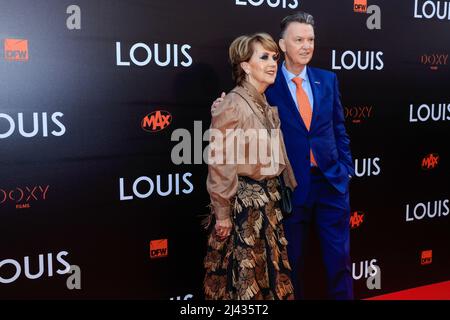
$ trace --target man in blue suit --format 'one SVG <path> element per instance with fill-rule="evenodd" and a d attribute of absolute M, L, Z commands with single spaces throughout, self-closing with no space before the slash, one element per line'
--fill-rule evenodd
<path fill-rule="evenodd" d="M 353 299 L 353 291 L 349 245 L 350 235 L 349 220 L 350 216 L 349 193 L 349 181 L 354 174 L 354 169 L 349 144 L 349 138 L 345 130 L 344 116 L 336 74 L 332 72 L 307 66 L 312 58 L 314 50 L 314 19 L 309 13 L 298 12 L 284 18 L 281 23 L 281 37 L 279 45 L 285 56 L 285 60 L 280 65 L 275 83 L 267 89 L 266 96 L 270 105 L 278 107 L 282 129 L 289 159 L 292 165 L 298 184 L 293 196 L 294 210 L 292 216 L 284 220 L 285 231 L 288 242 L 288 252 L 292 270 L 292 278 L 295 288 L 296 298 L 304 298 L 301 278 L 304 270 L 305 244 L 309 227 L 313 223 L 319 236 L 323 260 L 326 267 L 328 295 L 330 299 Z"/>
<path fill-rule="evenodd" d="M 336 73 L 307 66 L 312 58 L 314 50 L 314 19 L 309 13 L 298 12 L 284 18 L 281 23 L 281 33 L 279 45 L 286 58 L 279 67 L 275 83 L 268 88 L 265 93 L 269 104 L 278 107 L 282 130 L 289 159 L 294 171 L 298 184 L 294 192 L 294 213 L 288 218 L 284 219 L 285 234 L 288 241 L 288 252 L 296 298 L 300 299 L 304 298 L 303 283 L 302 279 L 305 259 L 305 246 L 310 225 L 314 224 L 320 239 L 322 255 L 326 270 L 328 287 L 328 296 L 332 299 L 353 299 L 353 291 L 350 254 L 350 231 L 349 181 L 355 173 L 349 145 L 349 138 L 345 129 L 344 117 Z M 221 98 L 217 99 L 212 107 L 216 107 L 223 97 L 224 93 Z"/>

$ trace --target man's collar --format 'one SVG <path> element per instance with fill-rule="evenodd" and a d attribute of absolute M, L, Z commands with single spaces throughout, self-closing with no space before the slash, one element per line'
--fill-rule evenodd
<path fill-rule="evenodd" d="M 284 75 L 287 82 L 293 81 L 291 80 L 296 77 L 300 77 L 304 81 L 309 81 L 308 75 L 307 72 L 307 66 L 304 67 L 302 71 L 299 75 L 296 75 L 292 73 L 287 69 L 285 65 L 285 61 L 283 61 L 282 66 L 282 71 Z"/>

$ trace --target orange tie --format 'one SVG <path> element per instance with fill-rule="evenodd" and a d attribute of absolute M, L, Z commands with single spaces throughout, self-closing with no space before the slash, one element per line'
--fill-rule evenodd
<path fill-rule="evenodd" d="M 298 107 L 300 114 L 307 129 L 309 132 L 312 119 L 312 109 L 308 97 L 306 93 L 302 87 L 302 81 L 304 80 L 298 77 L 292 79 L 296 86 L 296 95 Z M 314 156 L 311 149 L 310 150 L 311 163 L 315 166 L 317 166 Z"/>

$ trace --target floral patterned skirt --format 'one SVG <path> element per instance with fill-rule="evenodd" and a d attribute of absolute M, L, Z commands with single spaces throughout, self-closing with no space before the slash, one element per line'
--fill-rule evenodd
<path fill-rule="evenodd" d="M 206 272 L 204 280 L 205 299 L 220 300 L 248 300 L 252 299 L 256 300 L 293 299 L 293 288 L 290 277 L 290 268 L 286 248 L 287 244 L 282 223 L 282 214 L 278 204 L 280 197 L 278 190 L 279 183 L 276 178 L 260 181 L 256 181 L 246 177 L 239 177 L 238 191 L 234 199 L 233 212 L 232 216 L 233 228 L 230 236 L 221 241 L 216 237 L 213 222 L 208 239 L 207 253 L 204 262 Z"/>

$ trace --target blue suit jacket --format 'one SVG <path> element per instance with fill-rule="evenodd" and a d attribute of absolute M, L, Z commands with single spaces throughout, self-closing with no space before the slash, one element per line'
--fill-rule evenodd
<path fill-rule="evenodd" d="M 310 186 L 310 147 L 312 148 L 316 162 L 327 179 L 339 192 L 344 193 L 348 191 L 349 175 L 354 176 L 354 169 L 349 144 L 349 139 L 345 127 L 345 121 L 336 74 L 332 72 L 307 66 L 307 70 L 314 99 L 314 107 L 310 131 L 307 130 L 288 88 L 286 81 L 280 65 L 275 83 L 268 88 L 265 93 L 269 104 L 278 107 L 281 125 L 288 156 L 292 166 L 299 186 L 295 189 L 293 201 L 295 205 L 301 205 L 305 202 Z"/>

